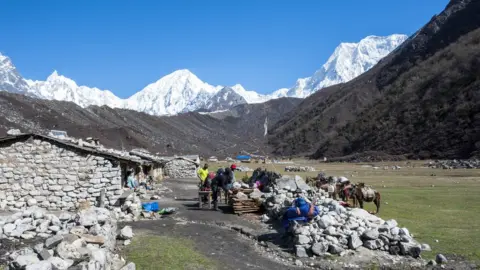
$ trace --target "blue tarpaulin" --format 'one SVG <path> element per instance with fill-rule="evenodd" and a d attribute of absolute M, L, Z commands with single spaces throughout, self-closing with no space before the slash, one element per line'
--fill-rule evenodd
<path fill-rule="evenodd" d="M 250 156 L 246 155 L 239 155 L 235 158 L 238 160 L 250 160 L 251 158 Z"/>
<path fill-rule="evenodd" d="M 148 212 L 155 212 L 159 211 L 159 206 L 158 202 L 151 202 L 149 203 L 143 203 L 142 206 L 143 209 Z"/>

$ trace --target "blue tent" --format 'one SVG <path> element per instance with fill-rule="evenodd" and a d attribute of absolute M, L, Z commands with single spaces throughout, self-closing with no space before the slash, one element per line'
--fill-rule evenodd
<path fill-rule="evenodd" d="M 251 158 L 250 156 L 246 155 L 239 155 L 235 158 L 238 160 L 250 160 Z"/>

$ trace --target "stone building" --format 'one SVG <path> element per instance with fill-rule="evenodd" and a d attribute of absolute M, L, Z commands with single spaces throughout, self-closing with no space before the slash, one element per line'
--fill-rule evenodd
<path fill-rule="evenodd" d="M 197 169 L 199 165 L 195 160 L 190 159 L 183 157 L 175 157 L 165 161 L 163 166 L 164 174 L 169 177 L 174 178 L 196 178 L 197 173 Z"/>
<path fill-rule="evenodd" d="M 104 205 L 112 205 L 116 203 L 117 199 L 122 193 L 127 170 L 134 168 L 140 168 L 148 170 L 148 166 L 153 166 L 151 162 L 143 160 L 134 160 L 109 153 L 102 152 L 50 137 L 36 134 L 21 134 L 0 138 L 0 208 L 8 207 L 15 209 L 35 205 L 52 210 L 75 210 L 80 202 L 89 201 L 94 204 L 100 199 L 101 193 L 105 193 Z"/>

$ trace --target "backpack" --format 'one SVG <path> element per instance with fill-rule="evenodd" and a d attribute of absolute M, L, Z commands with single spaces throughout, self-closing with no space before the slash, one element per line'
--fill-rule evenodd
<path fill-rule="evenodd" d="M 225 172 L 224 168 L 219 168 L 217 171 L 217 176 L 225 173 Z"/>

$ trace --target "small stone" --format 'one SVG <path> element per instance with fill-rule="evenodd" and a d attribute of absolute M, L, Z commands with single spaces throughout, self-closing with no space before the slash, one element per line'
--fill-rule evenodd
<path fill-rule="evenodd" d="M 101 235 L 93 236 L 95 235 L 83 234 L 85 235 L 81 235 L 81 237 L 86 243 L 102 245 L 105 243 L 105 237 Z"/>
<path fill-rule="evenodd" d="M 330 245 L 329 244 L 328 252 L 332 254 L 339 254 L 345 250 L 340 246 L 338 245 L 332 245 L 334 244 Z"/>
<path fill-rule="evenodd" d="M 304 235 L 299 235 L 297 236 L 297 240 L 296 242 L 301 245 L 310 243 L 311 239 L 310 241 L 310 238 Z"/>
<path fill-rule="evenodd" d="M 81 226 L 77 226 L 70 229 L 70 231 L 71 234 L 74 234 L 79 236 L 87 233 L 88 231 L 85 227 Z"/>
<path fill-rule="evenodd" d="M 55 226 L 49 226 L 48 229 L 53 232 L 55 233 L 59 231 L 60 231 L 61 228 L 59 226 L 53 225 Z"/>
<path fill-rule="evenodd" d="M 421 250 L 420 246 L 416 244 L 412 243 L 401 242 L 399 245 L 400 247 L 400 251 L 402 255 L 406 255 L 410 256 L 414 258 L 418 258 L 420 256 Z"/>
<path fill-rule="evenodd" d="M 354 234 L 350 235 L 348 241 L 348 246 L 350 249 L 354 249 L 354 250 L 363 245 L 363 243 L 360 238 L 355 232 Z"/>
<path fill-rule="evenodd" d="M 321 242 L 316 242 L 318 243 L 314 243 L 311 248 L 312 251 L 315 255 L 320 256 L 327 252 L 328 248 L 328 246 Z"/>
<path fill-rule="evenodd" d="M 304 265 L 303 264 L 302 261 L 301 261 L 297 259 L 296 261 L 295 259 L 295 265 L 300 267 Z"/>
<path fill-rule="evenodd" d="M 47 260 L 53 255 L 48 251 L 50 250 L 44 249 L 42 249 L 38 254 L 42 260 Z"/>
<path fill-rule="evenodd" d="M 130 244 L 131 242 L 131 240 L 125 240 L 123 244 L 126 246 Z"/>
<path fill-rule="evenodd" d="M 393 255 L 399 255 L 400 253 L 400 247 L 396 245 L 394 246 L 390 246 L 389 251 L 390 254 Z"/>
<path fill-rule="evenodd" d="M 72 218 L 70 214 L 68 213 L 64 213 L 66 212 L 62 213 L 59 216 L 59 220 L 62 221 L 67 221 L 71 219 Z"/>
<path fill-rule="evenodd" d="M 435 261 L 439 264 L 444 264 L 448 262 L 447 258 L 442 254 L 437 254 L 436 257 Z"/>
<path fill-rule="evenodd" d="M 132 262 L 129 263 L 120 269 L 121 270 L 136 270 L 136 267 L 134 263 Z"/>
<path fill-rule="evenodd" d="M 390 229 L 398 226 L 398 224 L 396 220 L 393 219 L 385 221 L 385 225 L 387 225 Z"/>
<path fill-rule="evenodd" d="M 432 266 L 436 266 L 437 264 L 435 260 L 430 260 L 427 264 L 427 265 Z"/>
<path fill-rule="evenodd" d="M 363 244 L 364 247 L 370 249 L 370 250 L 374 250 L 378 249 L 378 246 L 376 240 L 366 240 L 368 241 L 364 241 Z"/>
<path fill-rule="evenodd" d="M 306 250 L 304 246 L 300 245 L 296 245 L 295 248 L 296 256 L 301 258 L 305 258 L 308 257 L 307 251 Z"/>
<path fill-rule="evenodd" d="M 47 261 L 51 263 L 53 267 L 51 268 L 54 270 L 67 270 L 73 263 L 73 261 L 71 260 L 64 260 L 58 257 L 52 257 L 47 260 Z"/>
<path fill-rule="evenodd" d="M 54 235 L 56 236 L 51 237 L 47 239 L 46 238 L 45 244 L 46 248 L 53 248 L 55 247 L 64 239 L 63 236 L 59 235 Z"/>
<path fill-rule="evenodd" d="M 45 233 L 48 229 L 50 222 L 51 221 L 47 220 L 39 224 L 40 225 L 36 228 L 36 232 L 41 233 Z"/>
<path fill-rule="evenodd" d="M 24 269 L 27 270 L 52 270 L 52 264 L 48 261 L 40 261 L 40 262 L 30 265 L 29 265 Z"/>
<path fill-rule="evenodd" d="M 376 230 L 368 230 L 363 233 L 362 238 L 366 240 L 374 240 L 378 239 L 379 235 L 379 232 Z"/>
<path fill-rule="evenodd" d="M 410 236 L 409 230 L 406 228 L 401 228 L 399 231 L 399 235 L 403 235 Z"/>
<path fill-rule="evenodd" d="M 7 236 L 11 236 L 12 233 L 15 229 L 17 225 L 15 224 L 8 223 L 10 224 L 5 224 L 3 227 L 3 233 Z"/>
<path fill-rule="evenodd" d="M 33 198 L 27 200 L 27 205 L 29 206 L 33 206 L 37 204 L 37 200 Z"/>
<path fill-rule="evenodd" d="M 14 263 L 18 268 L 22 269 L 25 268 L 29 265 L 32 265 L 40 262 L 40 261 L 35 254 L 27 254 L 23 255 L 19 255 L 14 261 Z"/>
<path fill-rule="evenodd" d="M 431 246 L 425 243 L 423 244 L 421 244 L 421 250 L 424 251 L 432 251 Z"/>
<path fill-rule="evenodd" d="M 35 232 L 27 231 L 28 232 L 24 232 L 21 236 L 22 239 L 31 239 L 35 238 L 36 234 Z"/>
<path fill-rule="evenodd" d="M 323 215 L 318 222 L 318 226 L 323 229 L 325 229 L 336 224 L 336 222 L 332 216 L 328 215 Z"/>
<path fill-rule="evenodd" d="M 34 247 L 34 251 L 37 253 L 40 253 L 44 248 L 44 244 L 42 243 L 38 243 L 40 244 L 36 244 Z"/>

